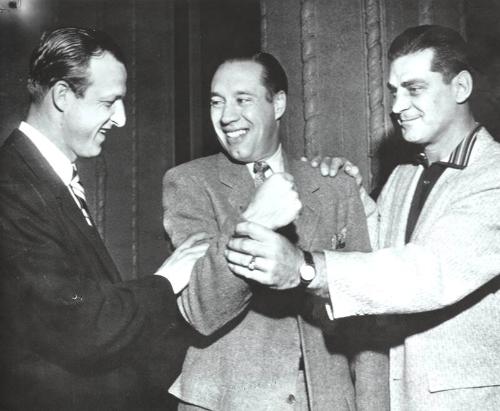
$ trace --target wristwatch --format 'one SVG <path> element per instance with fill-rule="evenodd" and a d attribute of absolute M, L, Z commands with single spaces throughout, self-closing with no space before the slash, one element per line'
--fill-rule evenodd
<path fill-rule="evenodd" d="M 312 254 L 310 252 L 303 250 L 304 262 L 299 268 L 300 280 L 300 287 L 305 288 L 313 281 L 316 276 L 316 270 Z"/>

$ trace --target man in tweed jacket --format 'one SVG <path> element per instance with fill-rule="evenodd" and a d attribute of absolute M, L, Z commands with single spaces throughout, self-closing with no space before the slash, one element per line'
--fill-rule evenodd
<path fill-rule="evenodd" d="M 365 206 L 369 219 L 369 230 L 374 251 L 369 253 L 328 251 L 314 255 L 320 273 L 310 287 L 311 292 L 329 295 L 331 312 L 336 319 L 345 317 L 390 314 L 378 320 L 385 321 L 395 341 L 390 354 L 390 393 L 392 410 L 496 410 L 500 408 L 500 295 L 499 291 L 500 253 L 500 148 L 487 131 L 475 122 L 468 103 L 473 85 L 463 39 L 453 30 L 437 26 L 421 26 L 408 29 L 395 39 L 389 51 L 390 71 L 388 86 L 393 95 L 393 114 L 400 126 L 405 140 L 423 146 L 422 164 L 399 166 L 390 177 L 376 204 L 367 200 Z M 246 228 L 245 232 L 251 236 L 253 231 Z M 237 254 L 230 259 L 243 258 Z"/>
<path fill-rule="evenodd" d="M 348 176 L 338 180 L 325 179 L 306 164 L 288 157 L 278 138 L 279 120 L 285 111 L 287 86 L 286 75 L 278 61 L 266 52 L 252 57 L 228 60 L 217 69 L 212 82 L 211 118 L 218 137 L 226 152 L 192 161 L 168 171 L 164 179 L 164 225 L 174 244 L 178 244 L 191 233 L 202 229 L 212 236 L 207 254 L 196 263 L 189 287 L 181 294 L 180 305 L 187 320 L 205 337 L 188 351 L 181 375 L 169 391 L 181 399 L 180 409 L 237 410 L 320 410 L 387 409 L 385 376 L 387 371 L 386 357 L 360 345 L 369 340 L 361 337 L 366 325 L 351 320 L 323 330 L 318 320 L 328 323 L 323 301 L 305 293 L 299 286 L 299 267 L 304 264 L 303 250 L 338 247 L 347 250 L 369 251 L 369 242 L 363 209 L 356 186 Z M 229 269 L 224 253 L 237 223 L 244 220 L 256 221 L 271 228 L 281 228 L 284 238 L 272 231 L 264 254 L 253 260 L 250 255 L 242 264 L 257 272 L 273 271 L 276 277 L 264 287 L 235 275 L 237 268 Z M 256 191 L 259 174 L 251 165 L 264 159 L 271 168 L 266 182 Z M 271 205 L 279 199 L 286 206 L 275 210 Z M 279 264 L 268 266 L 275 256 L 279 256 Z M 349 367 L 349 359 L 355 372 L 355 385 Z M 303 205 L 300 214 L 293 222 L 299 208 L 298 197 Z M 344 237 L 341 242 L 334 241 L 338 235 Z"/>

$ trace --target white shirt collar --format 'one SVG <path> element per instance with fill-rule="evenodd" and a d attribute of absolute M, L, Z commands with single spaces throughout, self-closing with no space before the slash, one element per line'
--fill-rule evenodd
<path fill-rule="evenodd" d="M 73 172 L 72 163 L 64 153 L 44 135 L 34 127 L 23 121 L 19 126 L 19 130 L 27 136 L 36 147 L 51 166 L 59 177 L 60 177 L 64 184 L 68 186 L 70 184 Z"/>
<path fill-rule="evenodd" d="M 269 165 L 271 170 L 266 173 L 266 177 L 274 173 L 284 172 L 284 162 L 282 150 L 282 146 L 280 143 L 277 149 L 274 154 L 267 158 L 262 159 L 261 161 L 265 161 Z M 253 179 L 255 175 L 253 170 L 254 162 L 245 164 L 247 167 Z"/>

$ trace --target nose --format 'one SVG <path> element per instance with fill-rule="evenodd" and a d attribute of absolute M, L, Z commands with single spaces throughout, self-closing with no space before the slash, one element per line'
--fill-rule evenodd
<path fill-rule="evenodd" d="M 228 124 L 238 120 L 239 118 L 239 111 L 235 104 L 233 104 L 229 102 L 227 102 L 224 107 L 223 110 L 221 118 L 221 122 L 224 124 Z"/>
<path fill-rule="evenodd" d="M 400 92 L 394 94 L 392 104 L 392 112 L 395 114 L 399 114 L 409 108 L 409 100 L 407 96 Z"/>
<path fill-rule="evenodd" d="M 124 104 L 122 100 L 116 100 L 113 107 L 113 112 L 110 118 L 115 127 L 122 127 L 125 125 L 126 121 L 126 117 Z"/>

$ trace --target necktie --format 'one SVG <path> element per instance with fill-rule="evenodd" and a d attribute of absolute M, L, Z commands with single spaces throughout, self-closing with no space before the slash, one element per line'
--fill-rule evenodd
<path fill-rule="evenodd" d="M 254 175 L 254 182 L 256 187 L 259 187 L 265 180 L 265 172 L 270 169 L 270 166 L 264 161 L 259 161 L 255 162 L 253 167 Z"/>
<path fill-rule="evenodd" d="M 74 197 L 88 225 L 92 227 L 92 222 L 90 217 L 90 213 L 86 201 L 84 189 L 80 182 L 79 176 L 78 176 L 76 167 L 73 163 L 73 173 L 71 181 L 69 185 L 70 190 Z"/>

